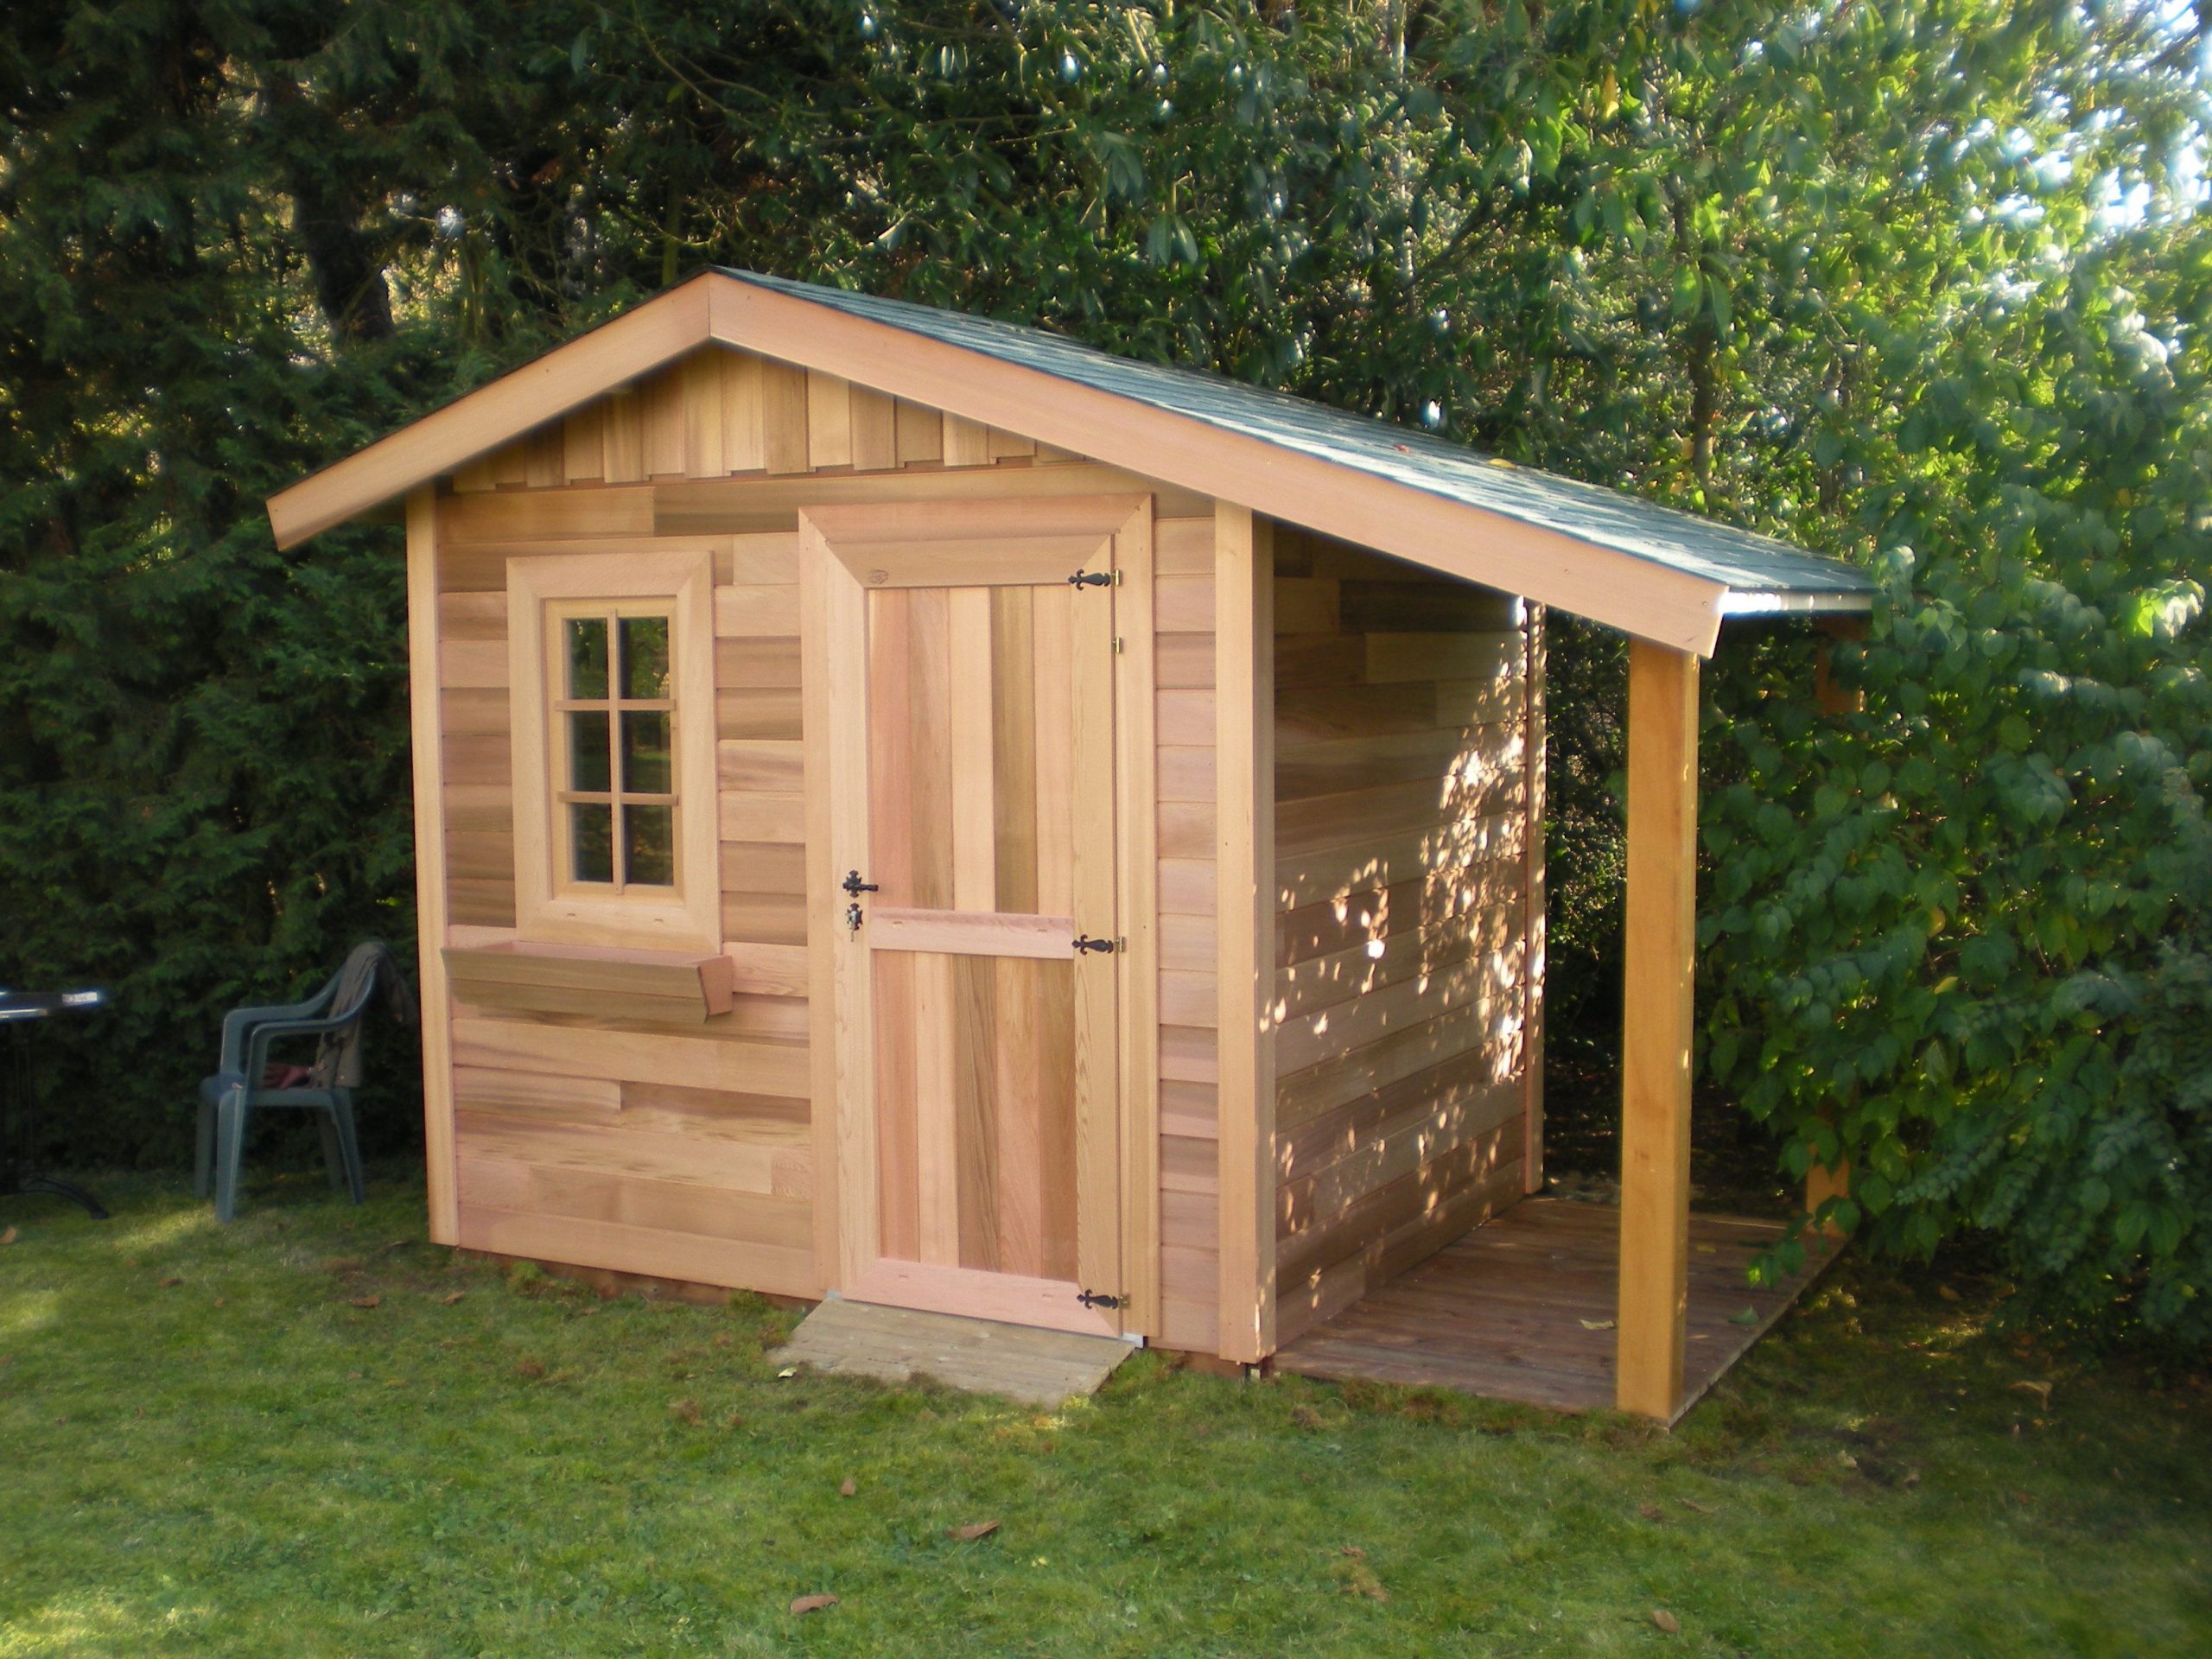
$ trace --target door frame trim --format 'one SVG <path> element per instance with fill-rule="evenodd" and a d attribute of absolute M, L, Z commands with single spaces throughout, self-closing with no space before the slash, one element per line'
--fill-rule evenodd
<path fill-rule="evenodd" d="M 837 949 L 844 932 L 842 872 L 865 864 L 870 843 L 867 772 L 866 587 L 974 584 L 977 554 L 1003 568 L 1037 560 L 1044 571 L 1116 570 L 1115 719 L 1116 903 L 1122 947 L 1116 954 L 1121 1293 L 1124 1303 L 1117 1325 L 1088 1309 L 1068 1309 L 1069 1324 L 1039 1303 L 1037 1324 L 1156 1338 L 1160 1321 L 1157 818 L 1152 495 L 1121 494 L 823 505 L 798 512 L 811 1085 L 816 1268 L 823 1287 L 851 1298 L 961 1312 L 943 1302 L 953 1294 L 923 1264 L 887 1264 L 876 1255 L 878 1205 L 874 1113 L 842 1110 L 839 1077 L 873 1077 L 871 978 L 863 955 Z"/>

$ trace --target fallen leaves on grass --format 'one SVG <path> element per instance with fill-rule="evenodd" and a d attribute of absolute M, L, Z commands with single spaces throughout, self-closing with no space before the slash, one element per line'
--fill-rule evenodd
<path fill-rule="evenodd" d="M 2054 1386 L 2051 1382 L 2023 1379 L 2006 1385 L 2010 1390 L 2031 1394 L 2037 1399 L 2039 1409 L 2048 1409 L 2050 1395 Z"/>
<path fill-rule="evenodd" d="M 687 1397 L 671 1401 L 667 1408 L 671 1415 L 688 1423 L 696 1425 L 701 1420 L 701 1408 L 695 1399 Z"/>
<path fill-rule="evenodd" d="M 957 1541 L 975 1541 L 994 1534 L 1000 1529 L 1001 1522 L 995 1518 L 966 1524 L 948 1529 L 946 1536 Z"/>
<path fill-rule="evenodd" d="M 1389 1592 L 1368 1564 L 1364 1549 L 1357 1545 L 1345 1545 L 1338 1552 L 1349 1564 L 1339 1572 L 1340 1586 L 1344 1592 L 1381 1603 L 1389 1600 Z"/>
<path fill-rule="evenodd" d="M 838 1605 L 839 1598 L 833 1594 L 819 1593 L 798 1597 L 789 1604 L 789 1612 L 796 1617 L 823 1611 Z"/>
<path fill-rule="evenodd" d="M 17 1241 L 19 1235 L 17 1228 L 11 1224 L 0 1232 L 0 1246 L 12 1245 Z"/>
<path fill-rule="evenodd" d="M 1647 1502 L 1639 1505 L 1638 1512 L 1642 1518 L 1649 1522 L 1657 1522 L 1664 1519 L 1664 1511 L 1657 1503 Z"/>
<path fill-rule="evenodd" d="M 361 1258 L 350 1256 L 330 1257 L 317 1264 L 317 1270 L 327 1273 L 338 1274 L 357 1271 L 365 1265 Z"/>
<path fill-rule="evenodd" d="M 467 1295 L 466 1290 L 454 1290 L 438 1299 L 439 1305 L 448 1306 L 456 1304 Z"/>
<path fill-rule="evenodd" d="M 349 1299 L 350 1306 L 362 1309 L 372 1309 L 380 1306 L 382 1300 L 380 1294 L 371 1294 Z"/>
<path fill-rule="evenodd" d="M 1677 1501 L 1684 1507 L 1700 1515 L 1711 1516 L 1718 1512 L 1716 1508 L 1688 1497 L 1680 1497 Z"/>
<path fill-rule="evenodd" d="M 1319 1413 L 1309 1405 L 1301 1403 L 1293 1406 L 1290 1414 L 1290 1420 L 1293 1425 L 1302 1429 L 1312 1430 L 1321 1427 L 1324 1421 Z"/>
<path fill-rule="evenodd" d="M 543 1361 L 534 1357 L 525 1357 L 517 1363 L 515 1370 L 517 1375 L 525 1378 L 540 1378 L 545 1376 L 547 1369 Z"/>
<path fill-rule="evenodd" d="M 158 1281 L 160 1287 L 167 1288 L 180 1287 L 184 1281 L 181 1276 L 171 1275 L 164 1277 Z"/>
<path fill-rule="evenodd" d="M 1670 1635 L 1680 1634 L 1681 1626 L 1678 1618 L 1665 1608 L 1653 1608 L 1649 1615 L 1651 1623 L 1662 1632 Z"/>
<path fill-rule="evenodd" d="M 857 1489 L 855 1479 L 848 1476 L 841 1484 L 838 1489 L 838 1495 L 842 1497 L 851 1497 L 856 1496 Z"/>
<path fill-rule="evenodd" d="M 777 1376 L 779 1380 L 789 1380 L 796 1377 L 798 1374 L 797 1366 L 788 1366 L 778 1370 Z"/>

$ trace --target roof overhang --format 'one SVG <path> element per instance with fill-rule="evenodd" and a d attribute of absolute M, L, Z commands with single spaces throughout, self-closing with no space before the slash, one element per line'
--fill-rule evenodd
<path fill-rule="evenodd" d="M 287 548 L 359 515 L 711 342 L 826 373 L 1224 500 L 1447 574 L 1522 595 L 1678 649 L 1711 655 L 1726 616 L 1867 609 L 1866 593 L 1756 593 L 1515 517 L 1465 504 L 1248 434 L 718 271 L 706 271 L 275 495 L 267 505 L 277 544 Z"/>

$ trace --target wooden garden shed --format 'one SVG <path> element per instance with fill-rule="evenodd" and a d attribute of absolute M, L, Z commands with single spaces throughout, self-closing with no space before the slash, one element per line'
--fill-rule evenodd
<path fill-rule="evenodd" d="M 268 507 L 281 546 L 397 503 L 406 518 L 431 1236 L 441 1242 L 527 1257 L 813 1299 L 825 1294 L 1132 1338 L 1240 1363 L 1263 1361 L 1541 1184 L 1543 613 L 1558 606 L 1632 635 L 1627 1009 L 1617 1400 L 1664 1418 L 1683 1400 L 1697 671 L 1730 615 L 1864 610 L 1866 584 L 1845 567 L 1622 495 L 1498 463 L 1423 435 L 1211 377 L 1112 358 L 1040 331 L 737 271 L 709 270 L 283 492 Z"/>

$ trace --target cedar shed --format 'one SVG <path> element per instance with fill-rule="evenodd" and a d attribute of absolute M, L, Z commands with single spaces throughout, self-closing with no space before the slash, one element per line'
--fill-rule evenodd
<path fill-rule="evenodd" d="M 487 1252 L 804 1298 L 829 1295 L 1117 1337 L 1257 1363 L 1541 1185 L 1544 611 L 1556 606 L 1631 634 L 1629 903 L 1617 1401 L 1665 1419 L 1683 1403 L 1697 670 L 1731 615 L 1865 610 L 1862 577 L 1769 540 L 1226 379 L 1112 358 L 1047 333 L 754 274 L 710 270 L 290 487 L 268 504 L 279 544 L 404 503 L 431 1235 Z"/>

